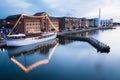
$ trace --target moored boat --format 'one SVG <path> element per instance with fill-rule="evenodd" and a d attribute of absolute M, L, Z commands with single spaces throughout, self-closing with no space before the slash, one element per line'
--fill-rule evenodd
<path fill-rule="evenodd" d="M 7 41 L 6 42 L 7 46 L 21 46 L 33 44 L 46 41 L 53 39 L 55 39 L 57 34 L 56 32 L 46 32 L 42 33 L 38 32 L 40 33 L 36 33 L 22 34 L 8 35 L 7 37 Z"/>
<path fill-rule="evenodd" d="M 39 15 L 32 15 L 34 16 L 24 14 L 9 16 L 8 17 L 8 21 L 10 25 L 7 26 L 10 27 L 8 34 L 6 43 L 8 47 L 9 46 L 21 46 L 28 45 L 32 44 L 46 41 L 56 38 L 57 33 L 59 30 L 58 31 L 58 27 L 55 26 L 49 17 L 48 14 L 44 13 L 40 13 Z M 52 32 L 53 31 L 55 32 Z"/>

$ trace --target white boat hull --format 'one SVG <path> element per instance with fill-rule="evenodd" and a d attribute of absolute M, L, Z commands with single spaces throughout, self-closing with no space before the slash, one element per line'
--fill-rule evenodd
<path fill-rule="evenodd" d="M 53 36 L 45 38 L 40 39 L 36 39 L 36 37 L 28 38 L 15 40 L 7 40 L 6 42 L 8 47 L 9 46 L 21 46 L 33 44 L 46 41 L 53 39 L 55 39 L 57 34 L 54 34 Z"/>

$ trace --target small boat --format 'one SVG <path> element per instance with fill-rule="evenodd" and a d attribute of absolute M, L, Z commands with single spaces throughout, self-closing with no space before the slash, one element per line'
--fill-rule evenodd
<path fill-rule="evenodd" d="M 37 43 L 46 41 L 51 40 L 56 38 L 57 33 L 55 32 L 42 32 L 44 33 L 38 32 L 33 32 L 31 33 L 22 34 L 8 35 L 7 37 L 7 41 L 6 42 L 7 46 L 23 46 Z"/>

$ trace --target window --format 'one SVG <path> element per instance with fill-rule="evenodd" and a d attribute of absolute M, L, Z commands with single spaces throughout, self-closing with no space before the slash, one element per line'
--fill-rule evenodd
<path fill-rule="evenodd" d="M 10 24 L 10 22 L 7 22 L 7 24 Z"/>

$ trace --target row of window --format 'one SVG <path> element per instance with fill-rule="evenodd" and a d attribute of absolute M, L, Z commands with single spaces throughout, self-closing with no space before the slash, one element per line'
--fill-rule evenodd
<path fill-rule="evenodd" d="M 26 24 L 26 26 L 29 26 L 40 25 L 40 23 L 38 24 Z"/>
<path fill-rule="evenodd" d="M 26 27 L 26 30 L 31 29 L 36 29 L 40 30 L 40 27 Z"/>

